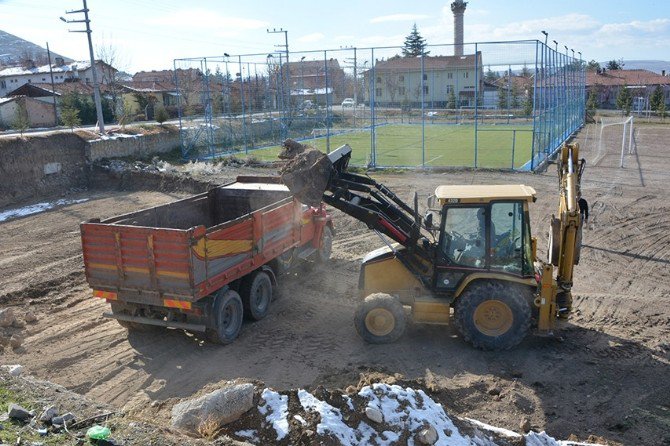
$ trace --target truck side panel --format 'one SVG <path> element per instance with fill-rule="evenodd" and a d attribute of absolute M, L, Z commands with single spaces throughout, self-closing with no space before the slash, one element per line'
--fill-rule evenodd
<path fill-rule="evenodd" d="M 85 223 L 81 225 L 83 251 L 86 275 L 90 285 L 94 288 L 120 290 L 126 288 L 152 290 L 162 294 L 193 295 L 193 281 L 190 274 L 190 231 L 109 225 L 96 223 Z"/>

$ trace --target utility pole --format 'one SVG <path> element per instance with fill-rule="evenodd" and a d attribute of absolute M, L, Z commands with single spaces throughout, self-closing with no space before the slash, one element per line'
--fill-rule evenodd
<path fill-rule="evenodd" d="M 60 19 L 66 23 L 85 23 L 86 26 L 86 30 L 67 30 L 70 32 L 85 32 L 87 35 L 91 65 L 94 88 L 94 100 L 96 108 L 98 124 L 98 129 L 101 134 L 105 133 L 103 116 L 101 102 L 101 98 L 96 69 L 93 49 L 91 36 L 90 21 L 88 14 L 89 10 L 87 6 L 86 0 L 83 0 L 83 9 L 79 10 L 66 11 L 66 14 L 73 14 L 84 13 L 84 20 L 67 20 L 61 16 Z"/>
<path fill-rule="evenodd" d="M 285 38 L 285 45 L 275 45 L 275 47 L 283 47 L 285 51 L 286 57 L 285 61 L 286 63 L 286 90 L 288 99 L 285 103 L 290 107 L 290 90 L 291 92 L 290 83 L 290 69 L 288 64 L 289 60 L 288 30 L 285 30 L 282 28 L 277 29 L 273 28 L 272 30 L 266 29 L 267 34 L 274 34 L 283 33 Z M 283 73 L 284 70 L 281 64 L 280 67 L 282 74 L 282 79 L 284 78 Z"/>
<path fill-rule="evenodd" d="M 52 65 L 49 46 L 47 41 L 46 46 L 48 59 L 50 75 L 51 84 L 52 88 L 53 106 L 54 117 L 55 121 L 54 122 L 54 126 L 58 126 L 58 120 L 56 100 L 56 95 L 54 81 Z"/>

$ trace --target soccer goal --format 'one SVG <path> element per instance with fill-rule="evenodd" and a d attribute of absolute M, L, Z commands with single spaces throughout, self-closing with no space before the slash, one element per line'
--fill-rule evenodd
<path fill-rule="evenodd" d="M 600 128 L 598 146 L 598 153 L 603 153 L 604 145 L 612 144 L 619 141 L 620 136 L 621 146 L 620 167 L 624 168 L 624 157 L 626 153 L 631 154 L 635 153 L 634 134 L 634 116 L 627 117 L 600 117 Z"/>

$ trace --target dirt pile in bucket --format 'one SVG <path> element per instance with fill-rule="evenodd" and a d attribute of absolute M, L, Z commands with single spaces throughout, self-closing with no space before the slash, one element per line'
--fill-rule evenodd
<path fill-rule="evenodd" d="M 315 149 L 311 146 L 301 143 L 290 138 L 287 138 L 282 144 L 282 151 L 278 155 L 279 159 L 287 160 L 292 159 L 307 150 L 311 150 Z"/>
<path fill-rule="evenodd" d="M 296 155 L 287 162 L 280 170 L 281 180 L 298 199 L 300 201 L 311 206 L 319 206 L 321 202 L 323 194 L 329 182 L 332 168 L 332 164 L 329 158 L 321 152 L 312 148 L 308 149 Z"/>

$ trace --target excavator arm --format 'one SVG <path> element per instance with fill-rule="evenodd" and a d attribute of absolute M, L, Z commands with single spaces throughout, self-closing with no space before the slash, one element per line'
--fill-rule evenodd
<path fill-rule="evenodd" d="M 585 166 L 585 159 L 579 159 L 579 144 L 564 144 L 557 161 L 559 189 L 559 207 L 557 216 L 552 216 L 550 237 L 548 262 L 542 264 L 540 287 L 538 329 L 547 331 L 553 329 L 557 317 L 564 318 L 570 313 L 572 305 L 571 289 L 573 284 L 574 267 L 579 261 L 582 225 L 578 201 L 581 196 L 581 179 Z"/>
<path fill-rule="evenodd" d="M 431 245 L 419 243 L 421 236 L 421 223 L 415 203 L 414 209 L 404 202 L 388 188 L 367 176 L 348 172 L 346 171 L 352 150 L 350 146 L 344 145 L 327 155 L 332 163 L 331 175 L 323 197 L 324 202 L 365 223 L 368 227 L 385 235 L 407 248 L 409 252 L 414 253 L 429 260 Z"/>

